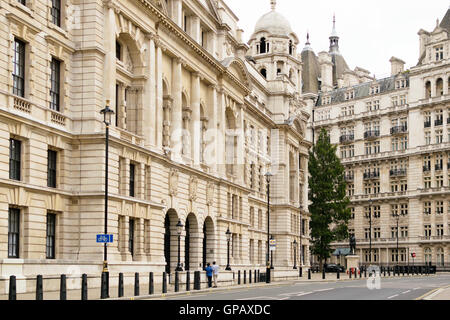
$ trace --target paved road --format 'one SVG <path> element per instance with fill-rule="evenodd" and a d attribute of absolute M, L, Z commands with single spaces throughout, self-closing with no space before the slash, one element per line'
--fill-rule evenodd
<path fill-rule="evenodd" d="M 157 300 L 234 300 L 238 301 L 255 300 L 389 300 L 414 300 L 426 294 L 435 289 L 450 285 L 450 274 L 429 277 L 411 278 L 407 277 L 403 278 L 389 278 L 381 279 L 380 288 L 372 290 L 368 289 L 366 280 L 343 281 L 339 282 L 334 281 L 309 283 L 305 281 L 266 287 L 239 289 L 226 289 L 219 291 L 195 294 L 195 293 L 173 297 L 166 297 Z"/>

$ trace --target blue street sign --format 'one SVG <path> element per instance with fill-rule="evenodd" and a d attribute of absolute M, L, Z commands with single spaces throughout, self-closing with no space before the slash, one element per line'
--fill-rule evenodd
<path fill-rule="evenodd" d="M 113 243 L 113 235 L 98 234 L 97 237 L 97 243 Z"/>

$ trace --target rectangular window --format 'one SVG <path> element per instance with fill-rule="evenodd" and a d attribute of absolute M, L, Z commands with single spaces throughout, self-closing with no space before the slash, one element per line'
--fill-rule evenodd
<path fill-rule="evenodd" d="M 130 189 L 129 192 L 130 197 L 135 197 L 135 166 L 134 164 L 130 164 L 130 172 L 129 189 Z"/>
<path fill-rule="evenodd" d="M 57 152 L 52 150 L 48 150 L 48 159 L 47 176 L 48 174 L 47 181 L 47 186 L 51 188 L 56 188 L 56 184 L 57 162 Z"/>
<path fill-rule="evenodd" d="M 55 259 L 55 245 L 56 223 L 56 215 L 54 214 L 49 214 L 51 213 L 47 214 L 46 241 L 46 258 L 49 259 Z"/>
<path fill-rule="evenodd" d="M 13 180 L 17 180 L 20 181 L 21 179 L 21 141 L 13 139 L 10 139 L 10 158 L 9 163 L 10 167 L 9 172 L 9 178 Z"/>
<path fill-rule="evenodd" d="M 52 19 L 52 23 L 58 26 L 59 27 L 61 27 L 61 0 L 52 0 L 52 6 L 51 11 Z"/>
<path fill-rule="evenodd" d="M 8 221 L 8 258 L 19 258 L 20 231 L 20 209 L 13 208 L 9 208 Z"/>
<path fill-rule="evenodd" d="M 129 238 L 128 245 L 129 251 L 133 257 L 134 253 L 134 240 L 135 224 L 135 220 L 130 218 L 129 221 Z"/>
<path fill-rule="evenodd" d="M 61 63 L 58 59 L 52 58 L 51 65 L 51 74 L 50 103 L 50 109 L 60 112 L 60 69 Z"/>
<path fill-rule="evenodd" d="M 25 43 L 19 40 L 15 39 L 14 42 L 13 70 L 12 74 L 13 80 L 13 94 L 21 97 L 25 97 Z"/>
<path fill-rule="evenodd" d="M 121 45 L 117 40 L 116 42 L 116 46 L 115 44 L 116 52 L 116 59 L 120 61 L 121 61 Z"/>

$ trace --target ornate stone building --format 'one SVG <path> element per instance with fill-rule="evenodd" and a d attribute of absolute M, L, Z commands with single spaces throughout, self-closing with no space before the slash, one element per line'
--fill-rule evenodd
<path fill-rule="evenodd" d="M 387 264 L 431 262 L 439 266 L 449 262 L 450 248 L 450 113 L 449 100 L 450 58 L 449 54 L 450 36 L 450 10 L 431 33 L 420 29 L 420 58 L 418 64 L 408 70 L 404 70 L 404 61 L 394 57 L 390 60 L 392 72 L 390 77 L 383 79 L 371 78 L 368 72 L 360 68 L 350 70 L 338 50 L 339 38 L 334 27 L 330 42 L 330 51 L 315 55 L 309 44 L 303 51 L 305 93 L 316 94 L 318 98 L 310 124 L 310 135 L 325 127 L 330 134 L 331 143 L 339 145 L 338 152 L 346 169 L 346 177 L 353 215 L 350 225 L 350 233 L 355 235 L 357 242 L 357 252 L 363 264 L 371 262 Z M 345 263 L 344 255 L 348 246 L 348 242 L 334 244 L 335 252 L 332 262 Z"/>
<path fill-rule="evenodd" d="M 222 0 L 8 0 L 0 2 L 0 171 L 0 276 L 4 278 L 12 274 L 26 278 L 41 274 L 45 276 L 63 274 L 100 274 L 103 261 L 103 246 L 96 242 L 96 236 L 104 231 L 105 127 L 100 112 L 108 101 L 115 114 L 110 127 L 108 232 L 114 236 L 114 243 L 108 246 L 109 272 L 172 272 L 177 265 L 177 222 L 182 221 L 181 260 L 184 270 L 194 271 L 215 260 L 224 268 L 227 263 L 227 229 L 231 232 L 231 265 L 233 269 L 265 268 L 267 241 L 267 203 L 265 174 L 269 171 L 274 175 L 271 182 L 270 233 L 278 243 L 273 258 L 276 273 L 289 275 L 294 264 L 309 265 L 309 244 L 307 198 L 307 170 L 308 156 L 307 125 L 314 100 L 302 93 L 302 57 L 297 54 L 298 38 L 272 2 L 272 10 L 259 21 L 251 40 L 245 45 L 235 15 Z"/>

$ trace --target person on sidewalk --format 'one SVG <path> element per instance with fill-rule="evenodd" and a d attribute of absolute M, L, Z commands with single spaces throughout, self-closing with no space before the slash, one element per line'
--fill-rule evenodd
<path fill-rule="evenodd" d="M 207 263 L 207 265 L 206 269 L 205 269 L 208 281 L 208 288 L 211 288 L 212 287 L 212 283 L 213 269 L 210 264 L 211 263 Z"/>
<path fill-rule="evenodd" d="M 213 271 L 213 278 L 214 284 L 214 288 L 217 288 L 218 287 L 217 284 L 219 272 L 219 267 L 214 260 L 212 267 Z"/>

